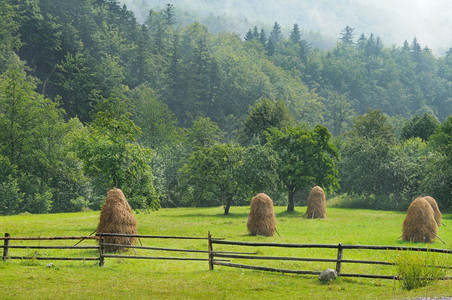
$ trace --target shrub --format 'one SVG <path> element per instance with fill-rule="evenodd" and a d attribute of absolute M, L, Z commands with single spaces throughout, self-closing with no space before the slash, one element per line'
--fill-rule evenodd
<path fill-rule="evenodd" d="M 433 283 L 441 278 L 444 278 L 446 275 L 448 263 L 451 259 L 441 255 L 438 253 L 426 252 L 399 251 L 395 266 L 403 289 L 410 290 L 417 288 L 426 286 Z"/>

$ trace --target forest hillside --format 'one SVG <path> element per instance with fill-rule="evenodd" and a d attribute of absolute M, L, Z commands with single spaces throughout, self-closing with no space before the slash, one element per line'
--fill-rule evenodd
<path fill-rule="evenodd" d="M 279 204 L 288 204 L 289 211 L 297 204 L 302 204 L 312 186 L 321 185 L 328 194 L 343 197 L 343 206 L 404 210 L 418 194 L 431 194 L 443 209 L 451 209 L 452 165 L 452 48 L 443 55 L 435 55 L 424 41 L 408 37 L 397 45 L 388 43 L 377 33 L 363 33 L 347 24 L 337 32 L 330 47 L 315 46 L 314 32 L 297 23 L 281 25 L 287 20 L 271 19 L 271 25 L 265 25 L 249 16 L 243 24 L 249 26 L 243 35 L 234 30 L 215 31 L 182 9 L 170 4 L 151 8 L 139 18 L 128 6 L 113 0 L 75 0 L 56 2 L 49 0 L 0 0 L 0 9 L 0 214 L 60 212 L 100 208 L 107 190 L 115 186 L 123 189 L 135 210 L 157 209 L 162 206 L 207 206 L 224 205 L 226 214 L 233 204 L 245 205 L 257 192 L 266 192 Z M 231 19 L 221 16 L 213 22 L 226 28 Z"/>

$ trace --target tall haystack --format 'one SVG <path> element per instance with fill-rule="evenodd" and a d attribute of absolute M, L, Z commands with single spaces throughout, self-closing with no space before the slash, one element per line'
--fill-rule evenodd
<path fill-rule="evenodd" d="M 437 203 L 435 199 L 430 196 L 424 196 L 423 198 L 428 201 L 433 210 L 434 214 L 434 217 L 438 227 L 442 224 L 442 215 L 440 211 Z"/>
<path fill-rule="evenodd" d="M 325 194 L 323 190 L 320 186 L 316 186 L 312 188 L 308 197 L 307 206 L 307 210 L 305 216 L 308 218 L 313 218 L 311 219 L 320 218 L 326 219 L 326 201 Z"/>
<path fill-rule="evenodd" d="M 403 223 L 403 234 L 402 236 L 403 240 L 414 242 L 430 242 L 434 240 L 437 235 L 437 225 L 434 217 L 434 213 L 432 208 L 427 200 L 422 197 L 418 197 L 412 202 L 408 208 L 406 217 Z"/>
<path fill-rule="evenodd" d="M 250 210 L 247 223 L 247 227 L 250 234 L 254 235 L 273 236 L 276 230 L 276 223 L 272 200 L 269 196 L 264 193 L 260 193 L 253 197 L 251 201 Z"/>
<path fill-rule="evenodd" d="M 107 196 L 101 211 L 99 223 L 97 229 L 97 233 L 110 233 L 133 234 L 137 234 L 137 223 L 130 206 L 121 189 L 115 188 L 108 191 Z M 131 245 L 135 242 L 136 238 L 122 237 L 104 237 L 104 243 Z M 127 250 L 127 248 L 112 246 L 106 246 L 104 250 L 108 252 L 123 251 Z"/>

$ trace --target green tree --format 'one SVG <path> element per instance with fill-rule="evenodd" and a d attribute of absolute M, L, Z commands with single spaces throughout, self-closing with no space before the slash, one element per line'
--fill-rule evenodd
<path fill-rule="evenodd" d="M 277 44 L 281 41 L 283 37 L 281 29 L 281 27 L 276 21 L 273 26 L 272 30 L 270 33 L 266 47 L 268 55 L 271 56 L 275 53 L 276 48 Z"/>
<path fill-rule="evenodd" d="M 224 134 L 215 122 L 211 121 L 210 118 L 198 117 L 192 122 L 192 127 L 186 131 L 188 142 L 195 151 L 198 148 L 209 147 L 220 143 L 224 141 Z"/>
<path fill-rule="evenodd" d="M 281 162 L 278 171 L 280 180 L 283 182 L 288 191 L 288 211 L 294 211 L 294 196 L 297 191 L 303 191 L 308 189 L 315 185 L 321 186 L 327 193 L 335 190 L 339 187 L 337 176 L 338 172 L 335 165 L 335 160 L 338 159 L 338 152 L 336 147 L 330 140 L 331 135 L 325 127 L 318 125 L 311 131 L 301 126 L 295 127 L 289 127 L 282 131 L 276 128 L 270 128 L 268 136 L 268 141 L 280 158 Z"/>
<path fill-rule="evenodd" d="M 6 1 L 0 1 L 0 74 L 6 71 L 7 67 L 10 63 L 13 58 L 14 60 L 15 52 L 20 48 L 21 42 L 17 32 L 19 27 L 19 25 L 16 19 L 16 12 L 13 7 Z"/>
<path fill-rule="evenodd" d="M 185 181 L 192 192 L 193 197 L 195 201 L 202 205 L 216 205 L 222 202 L 224 209 L 224 214 L 228 215 L 231 206 L 235 199 L 240 198 L 240 193 L 243 187 L 240 180 L 242 171 L 244 148 L 231 145 L 232 144 L 220 144 L 210 147 L 199 148 L 191 155 L 188 162 L 181 171 L 184 175 Z"/>
<path fill-rule="evenodd" d="M 430 136 L 434 133 L 439 124 L 436 118 L 430 114 L 425 113 L 422 117 L 416 116 L 411 119 L 402 127 L 401 132 L 401 138 L 405 140 L 415 137 L 420 137 L 423 141 L 427 141 Z"/>
<path fill-rule="evenodd" d="M 341 37 L 340 39 L 342 43 L 346 44 L 350 44 L 350 45 L 354 43 L 353 41 L 354 35 L 354 30 L 356 29 L 349 27 L 351 26 L 346 26 L 341 33 Z"/>
<path fill-rule="evenodd" d="M 342 192 L 361 196 L 363 195 L 370 200 L 372 196 L 376 196 L 375 203 L 369 201 L 359 206 L 366 208 L 382 209 L 389 203 L 379 203 L 380 200 L 389 197 L 389 195 L 394 194 L 401 185 L 401 181 L 397 176 L 397 171 L 391 164 L 395 159 L 394 155 L 389 144 L 383 138 L 376 138 L 370 139 L 355 137 L 346 141 L 341 148 L 341 161 L 338 165 Z"/>
<path fill-rule="evenodd" d="M 0 215 L 11 215 L 20 213 L 24 195 L 21 193 L 17 179 L 16 180 L 17 172 L 15 166 L 11 165 L 8 159 L 0 154 Z"/>
<path fill-rule="evenodd" d="M 373 139 L 380 138 L 387 142 L 391 143 L 395 142 L 395 129 L 392 125 L 388 123 L 387 118 L 382 112 L 381 110 L 373 110 L 370 107 L 365 115 L 357 116 L 354 121 L 352 128 L 352 132 L 358 136 L 362 138 Z"/>
<path fill-rule="evenodd" d="M 452 117 L 448 117 L 443 123 L 439 125 L 434 134 L 429 138 L 429 145 L 433 147 L 435 155 L 431 156 L 432 160 L 426 169 L 426 175 L 422 185 L 423 189 L 438 201 L 439 205 L 447 210 L 452 208 L 452 203 L 450 195 L 452 194 L 452 124 Z"/>
<path fill-rule="evenodd" d="M 278 191 L 280 184 L 277 169 L 280 161 L 278 156 L 270 147 L 263 145 L 254 145 L 248 148 L 237 146 L 230 144 L 217 144 L 212 146 L 199 148 L 190 156 L 187 164 L 180 170 L 182 182 L 184 182 L 185 188 L 184 196 L 190 195 L 191 199 L 187 199 L 186 203 L 190 205 L 209 206 L 223 204 L 224 210 L 224 214 L 229 214 L 230 208 L 233 203 L 240 205 L 246 205 L 251 197 L 257 193 L 264 192 L 274 197 L 279 196 Z"/>
<path fill-rule="evenodd" d="M 355 112 L 351 104 L 347 100 L 346 96 L 339 94 L 336 92 L 329 92 L 328 97 L 325 98 L 326 112 L 325 120 L 331 132 L 334 136 L 338 136 L 348 130 L 352 123 Z"/>
<path fill-rule="evenodd" d="M 298 44 L 301 42 L 301 35 L 298 24 L 294 24 L 293 27 L 293 28 L 290 34 L 290 39 L 293 43 Z"/>
<path fill-rule="evenodd" d="M 283 101 L 273 101 L 268 99 L 264 99 L 256 104 L 249 112 L 244 122 L 242 129 L 239 134 L 238 139 L 242 145 L 249 145 L 259 139 L 264 145 L 266 141 L 264 133 L 269 129 L 273 127 L 283 130 L 287 127 L 295 124 L 294 119 Z"/>
<path fill-rule="evenodd" d="M 176 123 L 176 117 L 169 109 L 167 105 L 158 100 L 153 90 L 148 85 L 141 85 L 130 91 L 130 97 L 132 101 L 132 118 L 137 126 L 141 128 L 142 133 L 139 138 L 140 143 L 147 147 L 154 149 L 158 148 L 172 141 L 177 132 Z"/>
<path fill-rule="evenodd" d="M 126 98 L 119 92 L 107 98 L 99 97 L 97 106 L 98 111 L 91 125 L 80 132 L 78 140 L 75 144 L 75 153 L 83 162 L 83 170 L 95 180 L 98 194 L 103 195 L 105 190 L 115 187 L 122 188 L 131 205 L 134 209 L 157 209 L 159 205 L 159 200 L 153 185 L 153 178 L 151 166 L 152 153 L 150 149 L 142 147 L 136 143 L 140 130 L 130 119 L 130 114 L 125 111 Z"/>
<path fill-rule="evenodd" d="M 34 91 L 36 86 L 32 78 L 27 77 L 20 64 L 14 64 L 0 79 L 0 140 L 0 153 L 6 158 L 14 171 L 9 175 L 10 188 L 17 188 L 20 200 L 19 212 L 26 211 L 36 213 L 55 212 L 75 210 L 75 206 L 68 204 L 78 198 L 86 197 L 88 193 L 87 188 L 88 184 L 80 169 L 75 167 L 78 160 L 66 152 L 66 146 L 65 137 L 77 127 L 77 121 L 64 122 L 62 110 L 58 108 L 59 103 L 46 98 Z"/>
<path fill-rule="evenodd" d="M 97 81 L 95 71 L 93 67 L 94 63 L 94 59 L 89 54 L 77 53 L 74 55 L 68 53 L 58 66 L 55 83 L 59 87 L 58 92 L 62 99 L 62 105 L 69 117 L 77 117 L 83 122 L 87 122 L 91 121 L 90 112 L 95 104 L 93 96 Z"/>

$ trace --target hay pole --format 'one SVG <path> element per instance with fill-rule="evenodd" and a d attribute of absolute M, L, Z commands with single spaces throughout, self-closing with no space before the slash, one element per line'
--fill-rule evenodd
<path fill-rule="evenodd" d="M 79 240 L 74 246 L 76 246 L 84 240 L 87 238 L 85 237 L 81 237 L 83 238 Z M 89 236 L 92 236 L 97 230 L 97 229 L 93 231 Z"/>
<path fill-rule="evenodd" d="M 447 245 L 438 235 L 433 232 L 431 233 L 438 238 L 443 244 Z"/>

